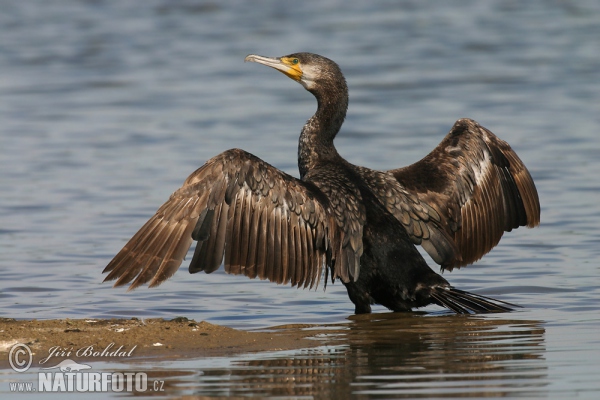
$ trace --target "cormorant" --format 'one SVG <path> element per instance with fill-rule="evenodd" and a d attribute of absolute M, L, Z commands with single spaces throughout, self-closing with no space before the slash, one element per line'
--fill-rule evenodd
<path fill-rule="evenodd" d="M 536 188 L 526 167 L 508 144 L 471 119 L 459 119 L 439 145 L 423 159 L 407 167 L 383 171 L 352 165 L 338 154 L 333 142 L 345 118 L 348 104 L 347 83 L 338 65 L 325 57 L 309 53 L 297 53 L 277 58 L 249 55 L 244 59 L 274 68 L 299 83 L 317 98 L 317 111 L 301 129 L 298 152 L 300 180 L 239 149 L 228 150 L 211 159 L 187 178 L 183 185 L 129 241 L 104 270 L 105 281 L 116 280 L 115 287 L 131 282 L 130 289 L 148 282 L 150 287 L 157 286 L 176 272 L 193 241 L 198 242 L 189 267 L 189 273 L 216 271 L 224 260 L 225 272 L 297 286 L 312 287 L 321 279 L 322 271 L 343 282 L 357 313 L 370 313 L 372 304 L 380 304 L 394 311 L 405 311 L 435 303 L 459 313 L 511 311 L 511 304 L 456 289 L 430 268 L 415 246 L 420 244 L 443 271 L 473 263 L 493 248 L 504 233 L 520 226 L 534 227 L 540 223 L 540 208 Z"/>

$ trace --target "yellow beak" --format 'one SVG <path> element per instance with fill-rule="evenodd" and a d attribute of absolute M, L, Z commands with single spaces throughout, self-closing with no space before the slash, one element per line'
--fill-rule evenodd
<path fill-rule="evenodd" d="M 246 62 L 254 62 L 262 64 L 268 66 L 277 70 L 283 73 L 290 78 L 296 81 L 300 81 L 302 77 L 302 71 L 298 62 L 297 59 L 290 59 L 286 57 L 278 58 L 273 58 L 250 54 L 245 59 Z M 295 63 L 291 60 L 296 60 L 296 63 Z"/>

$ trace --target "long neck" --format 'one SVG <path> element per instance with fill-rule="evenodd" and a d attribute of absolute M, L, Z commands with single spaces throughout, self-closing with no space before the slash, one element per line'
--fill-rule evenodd
<path fill-rule="evenodd" d="M 298 163 L 301 179 L 321 161 L 333 160 L 339 156 L 334 146 L 333 142 L 342 125 L 345 118 L 348 105 L 348 91 L 344 79 L 333 84 L 321 86 L 313 90 L 309 90 L 315 95 L 318 103 L 317 111 L 307 122 L 302 129 L 299 141 L 298 154 Z"/>

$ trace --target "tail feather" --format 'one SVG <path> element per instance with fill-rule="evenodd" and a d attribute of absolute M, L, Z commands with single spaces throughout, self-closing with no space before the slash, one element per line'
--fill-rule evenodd
<path fill-rule="evenodd" d="M 475 314 L 482 313 L 509 312 L 514 310 L 518 305 L 464 291 L 451 287 L 436 287 L 432 289 L 431 296 L 436 304 L 449 309 L 459 314 Z"/>

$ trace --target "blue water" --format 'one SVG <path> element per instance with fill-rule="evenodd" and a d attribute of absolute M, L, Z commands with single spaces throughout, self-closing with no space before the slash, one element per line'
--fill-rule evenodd
<path fill-rule="evenodd" d="M 368 337 L 357 342 L 345 338 L 319 352 L 291 352 L 158 364 L 157 368 L 194 371 L 181 394 L 233 395 L 322 396 L 339 387 L 327 380 L 306 380 L 305 393 L 295 384 L 285 390 L 248 385 L 240 392 L 232 382 L 236 373 L 259 374 L 266 360 L 327 360 L 324 374 L 344 370 L 345 393 L 358 396 L 407 397 L 514 396 L 554 397 L 592 396 L 600 387 L 595 373 L 600 366 L 600 269 L 600 4 L 595 1 L 449 1 L 363 2 L 359 1 L 281 2 L 226 2 L 162 1 L 130 2 L 88 1 L 2 2 L 0 28 L 0 316 L 16 318 L 165 317 L 184 316 L 242 329 L 266 328 L 287 323 L 338 324 Z M 242 63 L 248 53 L 276 56 L 305 50 L 325 55 L 342 65 L 351 93 L 348 118 L 336 142 L 339 152 L 353 163 L 385 170 L 417 161 L 436 146 L 458 117 L 471 117 L 510 143 L 527 165 L 537 185 L 542 206 L 542 225 L 535 230 L 519 229 L 505 236 L 498 247 L 476 265 L 445 275 L 457 287 L 523 305 L 524 309 L 507 316 L 465 318 L 485 336 L 484 348 L 477 347 L 477 336 L 464 335 L 461 324 L 450 330 L 439 329 L 440 322 L 455 319 L 437 308 L 411 318 L 428 337 L 411 337 L 411 356 L 385 339 L 367 339 L 377 322 L 348 320 L 354 309 L 340 283 L 309 292 L 222 273 L 189 275 L 186 266 L 160 288 L 126 292 L 101 283 L 103 267 L 194 169 L 219 152 L 234 147 L 242 148 L 297 177 L 296 154 L 298 132 L 317 107 L 313 97 L 294 82 L 263 66 Z M 474 349 L 485 354 L 473 366 L 471 378 L 484 382 L 475 392 L 459 363 L 444 362 L 444 368 L 432 370 L 442 360 L 464 359 Z M 402 333 L 407 321 L 382 313 L 388 331 Z M 406 376 L 405 363 L 425 373 Z M 229 377 L 205 384 L 210 373 Z M 300 378 L 304 372 L 284 363 Z M 414 381 L 425 385 L 415 393 Z"/>

